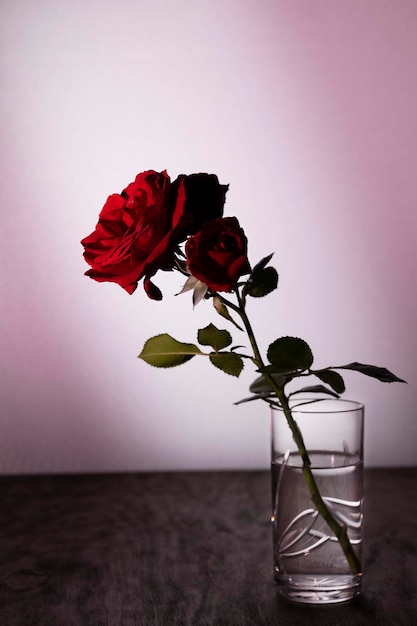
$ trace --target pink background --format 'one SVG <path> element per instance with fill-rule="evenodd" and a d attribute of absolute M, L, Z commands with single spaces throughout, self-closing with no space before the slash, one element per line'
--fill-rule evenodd
<path fill-rule="evenodd" d="M 1 308 L 0 471 L 6 473 L 211 468 L 263 468 L 269 465 L 269 425 L 267 405 L 257 403 L 235 407 L 233 402 L 245 396 L 255 374 L 247 367 L 239 380 L 227 377 L 201 358 L 175 370 L 157 371 L 136 359 L 146 338 L 165 331 L 184 341 L 195 341 L 197 328 L 212 322 L 222 325 L 207 302 L 193 310 L 188 296 L 172 297 L 182 284 L 178 275 L 160 276 L 165 295 L 162 304 L 148 300 L 140 287 L 132 297 L 114 284 L 101 285 L 85 278 L 80 239 L 91 232 L 107 195 L 121 190 L 142 169 L 167 169 L 171 176 L 201 171 L 217 173 L 222 183 L 230 183 L 225 215 L 237 215 L 248 236 L 251 263 L 275 250 L 274 262 L 280 274 L 280 289 L 268 298 L 253 302 L 249 311 L 264 350 L 278 335 L 298 335 L 309 341 L 320 367 L 358 361 L 389 367 L 410 385 L 386 385 L 353 373 L 346 375 L 347 397 L 366 403 L 366 463 L 373 466 L 415 464 L 417 448 L 416 334 L 417 242 L 417 2 L 413 0 L 206 0 L 100 1 L 3 0 L 0 6 L 1 241 L 0 248 Z"/>

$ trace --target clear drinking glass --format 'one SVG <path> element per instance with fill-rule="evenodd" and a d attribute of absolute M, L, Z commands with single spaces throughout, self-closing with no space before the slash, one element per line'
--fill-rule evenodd
<path fill-rule="evenodd" d="M 275 408 L 271 409 L 272 450 L 271 466 L 272 474 L 272 518 L 275 580 L 278 592 L 292 602 L 322 604 L 344 602 L 360 594 L 362 573 L 353 574 L 340 545 L 333 532 L 316 509 L 302 471 L 302 462 L 283 411 Z M 293 416 L 302 434 L 310 459 L 312 472 L 325 503 L 340 525 L 346 525 L 348 537 L 357 556 L 361 559 L 363 507 L 363 443 L 364 407 L 359 402 L 337 399 L 300 399 L 295 396 L 290 404 Z"/>

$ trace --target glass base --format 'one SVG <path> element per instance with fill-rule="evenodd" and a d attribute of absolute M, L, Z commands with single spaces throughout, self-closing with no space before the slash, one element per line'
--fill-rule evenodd
<path fill-rule="evenodd" d="M 361 589 L 361 575 L 336 575 L 332 576 L 316 575 L 298 575 L 284 576 L 278 573 L 275 577 L 275 581 L 278 594 L 290 601 L 295 603 L 316 604 L 331 604 L 351 601 L 356 597 L 360 595 Z"/>

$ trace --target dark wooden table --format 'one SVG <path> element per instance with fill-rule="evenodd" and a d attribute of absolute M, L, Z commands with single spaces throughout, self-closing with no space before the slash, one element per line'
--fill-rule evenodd
<path fill-rule="evenodd" d="M 316 625 L 349 626 L 374 625 L 417 626 L 417 469 L 371 469 L 365 473 L 365 508 L 364 581 L 362 598 L 350 604 L 325 607 L 293 606 L 277 598 L 273 584 L 269 473 L 265 471 L 40 476 L 0 478 L 0 626 L 209 626 Z"/>

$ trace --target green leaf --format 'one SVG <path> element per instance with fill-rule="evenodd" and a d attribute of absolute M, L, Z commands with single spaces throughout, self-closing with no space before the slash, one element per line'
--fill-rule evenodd
<path fill-rule="evenodd" d="M 353 362 L 347 365 L 334 367 L 333 369 L 344 369 L 356 371 L 368 376 L 375 378 L 383 382 L 399 382 L 406 383 L 406 381 L 397 377 L 397 376 L 385 368 Z"/>
<path fill-rule="evenodd" d="M 227 330 L 221 330 L 217 329 L 211 322 L 208 326 L 202 329 L 198 330 L 198 342 L 202 345 L 207 345 L 212 347 L 216 352 L 223 349 L 231 344 L 232 340 L 232 336 L 230 334 Z"/>
<path fill-rule="evenodd" d="M 262 297 L 268 294 L 276 288 L 278 283 L 278 275 L 274 267 L 266 267 L 272 258 L 273 254 L 270 254 L 255 265 L 245 285 L 243 292 L 244 295 L 248 294 L 253 297 Z"/>
<path fill-rule="evenodd" d="M 273 392 L 273 388 L 271 386 L 264 377 L 265 376 L 260 376 L 253 381 L 249 388 L 250 391 L 255 394 L 269 394 Z M 271 375 L 272 377 L 279 387 L 283 388 L 288 381 L 288 377 L 286 375 L 279 373 L 272 373 Z"/>
<path fill-rule="evenodd" d="M 318 377 L 321 381 L 329 385 L 337 394 L 342 394 L 345 390 L 345 384 L 343 379 L 341 375 L 335 371 L 329 370 L 314 372 L 314 375 Z"/>
<path fill-rule="evenodd" d="M 255 394 L 249 397 L 244 398 L 238 401 L 234 402 L 234 405 L 239 405 L 245 403 L 251 402 L 255 400 L 261 400 L 268 403 L 271 406 L 279 406 L 279 404 L 277 400 L 276 399 L 276 394 L 275 396 L 272 392 L 269 394 Z"/>
<path fill-rule="evenodd" d="M 244 289 L 245 293 L 253 297 L 263 297 L 267 295 L 277 288 L 278 282 L 278 274 L 274 267 L 266 267 L 268 268 L 254 269 L 246 284 Z"/>
<path fill-rule="evenodd" d="M 308 344 L 303 339 L 292 337 L 281 337 L 273 342 L 269 347 L 267 353 L 267 358 L 277 371 L 288 372 L 299 370 L 305 370 L 310 368 L 313 362 L 313 354 Z"/>
<path fill-rule="evenodd" d="M 226 373 L 233 376 L 238 377 L 243 369 L 244 365 L 242 358 L 236 354 L 231 352 L 220 352 L 216 353 L 212 353 L 209 358 L 213 365 L 214 365 L 221 370 Z"/>
<path fill-rule="evenodd" d="M 141 352 L 138 357 L 154 367 L 167 368 L 177 366 L 182 364 L 199 354 L 203 354 L 198 347 L 192 344 L 179 342 L 166 333 L 151 338 L 147 340 Z"/>
<path fill-rule="evenodd" d="M 273 253 L 270 254 L 262 259 L 261 260 L 261 261 L 257 263 L 253 269 L 252 273 L 258 270 L 261 270 L 265 268 L 273 257 Z"/>
<path fill-rule="evenodd" d="M 241 331 L 243 331 L 243 330 L 235 321 L 231 316 L 226 306 L 224 305 L 219 296 L 215 296 L 213 299 L 213 305 L 219 315 L 231 322 L 237 328 Z"/>
<path fill-rule="evenodd" d="M 306 393 L 321 393 L 330 395 L 337 398 L 340 396 L 335 392 L 328 388 L 323 385 L 315 385 L 313 386 L 308 386 L 298 390 L 291 392 L 288 397 L 291 397 L 297 394 Z"/>

